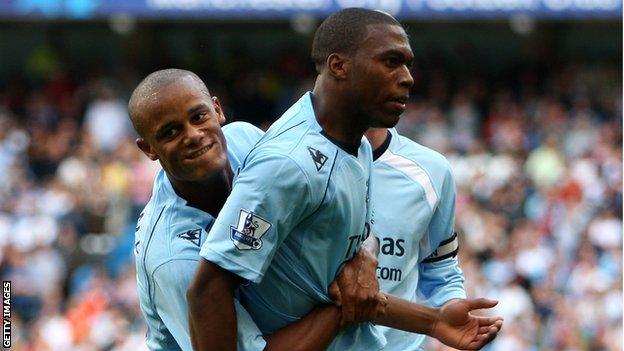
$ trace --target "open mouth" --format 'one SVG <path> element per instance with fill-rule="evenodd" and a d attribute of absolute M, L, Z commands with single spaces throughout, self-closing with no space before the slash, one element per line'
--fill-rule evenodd
<path fill-rule="evenodd" d="M 406 103 L 409 97 L 405 96 L 398 96 L 400 97 L 395 97 L 390 100 L 389 101 L 393 108 L 401 112 L 403 112 L 406 108 Z"/>
<path fill-rule="evenodd" d="M 194 159 L 202 155 L 208 151 L 214 144 L 215 143 L 210 143 L 205 146 L 191 153 L 187 158 L 188 159 Z"/>
<path fill-rule="evenodd" d="M 402 96 L 400 97 L 396 97 L 391 100 L 394 102 L 396 102 L 405 105 L 408 99 L 408 97 L 406 96 Z"/>

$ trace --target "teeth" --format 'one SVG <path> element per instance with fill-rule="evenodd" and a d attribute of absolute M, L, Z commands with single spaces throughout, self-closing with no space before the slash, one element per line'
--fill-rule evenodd
<path fill-rule="evenodd" d="M 190 158 L 195 158 L 206 152 L 210 147 L 210 145 L 208 145 L 195 152 L 193 152 L 190 156 Z"/>

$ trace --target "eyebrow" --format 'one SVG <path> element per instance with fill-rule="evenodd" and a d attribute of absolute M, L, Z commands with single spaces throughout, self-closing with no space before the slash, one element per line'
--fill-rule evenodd
<path fill-rule="evenodd" d="M 406 51 L 405 51 L 398 49 L 389 49 L 389 50 L 382 52 L 381 55 L 395 55 L 403 57 L 409 60 L 413 59 L 414 55 L 413 54 L 411 55 L 406 54 Z"/>
<path fill-rule="evenodd" d="M 192 107 L 187 111 L 187 115 L 191 115 L 205 109 L 209 108 L 209 106 L 207 103 L 203 102 L 202 102 Z"/>
<path fill-rule="evenodd" d="M 209 107 L 209 105 L 203 102 L 201 102 L 196 105 L 192 107 L 187 110 L 187 115 L 192 115 L 204 109 L 210 108 Z M 156 132 L 156 136 L 157 138 L 167 129 L 176 125 L 176 122 L 168 122 L 161 126 L 157 128 Z"/>
<path fill-rule="evenodd" d="M 410 55 L 406 54 L 406 51 L 401 50 L 397 49 L 390 49 L 381 53 L 380 53 L 379 57 L 390 56 L 398 56 L 402 58 L 408 66 L 412 65 L 414 61 L 415 55 L 414 57 L 413 53 Z"/>

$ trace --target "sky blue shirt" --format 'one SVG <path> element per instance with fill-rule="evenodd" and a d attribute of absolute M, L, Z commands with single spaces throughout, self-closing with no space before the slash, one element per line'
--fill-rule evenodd
<path fill-rule="evenodd" d="M 358 149 L 350 150 L 331 141 L 324 133 L 315 118 L 311 93 L 307 93 L 276 121 L 249 154 L 234 184 L 232 192 L 212 228 L 208 239 L 201 249 L 201 256 L 251 282 L 241 289 L 241 301 L 263 333 L 271 333 L 301 318 L 319 304 L 330 303 L 328 287 L 346 261 L 352 257 L 368 234 L 371 211 L 368 205 L 372 153 L 368 142 L 364 138 Z M 385 342 L 380 332 L 369 323 L 364 323 L 339 333 L 329 350 L 379 350 Z"/>
<path fill-rule="evenodd" d="M 151 198 L 139 218 L 135 236 L 135 253 L 140 307 L 146 319 L 148 328 L 146 342 L 149 350 L 192 350 L 188 325 L 186 291 L 193 277 L 199 258 L 200 247 L 206 240 L 207 234 L 215 219 L 208 213 L 187 205 L 186 201 L 176 194 L 165 172 L 161 170 L 156 177 Z M 263 133 L 257 128 L 248 123 L 236 122 L 222 128 L 227 142 L 228 158 L 235 175 L 245 156 Z M 242 306 L 235 300 L 238 325 L 238 350 L 263 350 L 265 342 L 260 331 Z"/>
<path fill-rule="evenodd" d="M 455 186 L 449 163 L 442 155 L 398 134 L 395 129 L 390 129 L 391 138 L 386 150 L 379 156 L 384 147 L 374 153 L 379 157 L 373 162 L 373 179 L 375 186 L 371 195 L 375 212 L 372 228 L 379 242 L 380 250 L 377 274 L 382 290 L 399 297 L 438 307 L 450 299 L 466 297 L 463 285 L 464 278 L 455 257 L 457 242 L 454 234 Z M 384 350 L 397 351 L 418 350 L 424 340 L 424 336 L 390 328 L 380 327 L 388 340 Z"/>

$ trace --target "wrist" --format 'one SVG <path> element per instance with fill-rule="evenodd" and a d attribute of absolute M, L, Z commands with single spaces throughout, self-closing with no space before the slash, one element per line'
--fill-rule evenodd
<path fill-rule="evenodd" d="M 424 334 L 435 338 L 436 333 L 439 322 L 441 319 L 441 309 L 439 308 L 431 308 L 431 313 L 427 315 L 428 320 L 429 318 L 429 323 L 426 324 Z"/>

